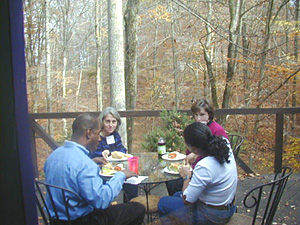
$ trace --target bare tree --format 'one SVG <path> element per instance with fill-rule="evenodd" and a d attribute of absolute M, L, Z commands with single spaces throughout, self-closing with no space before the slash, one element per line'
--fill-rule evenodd
<path fill-rule="evenodd" d="M 295 23 L 295 30 L 299 31 L 300 27 L 300 15 L 299 10 L 300 12 L 300 7 L 299 0 L 295 0 L 294 2 L 295 6 L 294 5 L 295 11 L 295 15 L 294 19 Z M 294 43 L 294 52 L 295 62 L 297 62 L 299 58 L 299 42 L 300 36 L 299 32 L 295 34 Z M 294 107 L 296 106 L 296 102 L 297 96 L 296 97 L 297 81 L 297 76 L 295 76 L 293 80 L 293 87 L 294 91 L 292 93 L 292 106 Z"/>
<path fill-rule="evenodd" d="M 213 55 L 214 53 L 212 44 L 211 46 L 212 38 L 212 34 L 213 36 L 211 24 L 212 20 L 212 1 L 210 0 L 207 3 L 207 15 L 206 19 L 207 23 L 205 24 L 206 30 L 206 38 L 205 43 L 204 45 L 201 41 L 203 48 L 204 57 L 206 64 L 206 69 L 209 79 L 210 82 L 212 100 L 214 107 L 219 108 L 218 101 L 217 89 L 216 84 L 216 80 L 215 75 L 213 69 Z"/>
<path fill-rule="evenodd" d="M 46 61 L 45 66 L 46 86 L 47 84 L 46 91 L 46 106 L 47 104 L 46 111 L 48 112 L 52 112 L 52 86 L 51 67 L 51 63 L 50 44 L 50 17 L 51 17 L 49 4 L 50 2 L 49 0 L 45 0 L 46 22 L 46 26 L 45 24 L 46 30 L 45 42 L 46 48 Z M 48 131 L 51 136 L 53 133 L 53 125 L 51 120 L 49 118 L 48 123 Z"/>
<path fill-rule="evenodd" d="M 98 111 L 102 111 L 103 106 L 103 94 L 102 87 L 103 83 L 102 74 L 102 28 L 102 4 L 100 0 L 96 0 L 95 3 L 95 29 L 96 49 L 96 78 L 97 98 L 97 109 Z"/>
<path fill-rule="evenodd" d="M 123 23 L 122 0 L 108 0 L 108 19 L 109 53 L 109 61 L 110 83 L 110 93 L 111 105 L 118 110 L 126 110 L 125 99 L 124 62 L 124 44 Z M 126 118 L 122 118 L 122 125 L 119 130 L 122 137 L 123 142 L 127 147 Z"/>
<path fill-rule="evenodd" d="M 138 20 L 139 0 L 128 0 L 127 5 L 124 17 L 125 21 L 125 68 L 126 100 L 126 110 L 136 110 L 137 86 L 137 34 Z M 132 150 L 133 133 L 134 125 L 134 118 L 127 118 L 127 143 L 128 151 L 131 152 Z"/>
<path fill-rule="evenodd" d="M 257 108 L 260 108 L 263 103 L 264 103 L 263 92 L 263 85 L 265 81 L 265 76 L 264 71 L 265 73 L 265 68 L 268 52 L 269 54 L 269 47 L 272 32 L 271 31 L 272 26 L 276 20 L 279 12 L 283 7 L 285 5 L 288 3 L 288 0 L 283 0 L 282 2 L 275 12 L 273 14 L 274 6 L 274 0 L 269 0 L 268 5 L 267 16 L 264 34 L 265 38 L 264 37 L 263 49 L 261 55 L 259 74 L 258 87 L 256 96 L 257 104 Z M 257 115 L 255 123 L 254 131 L 255 135 L 258 131 L 258 124 L 260 120 L 260 116 L 258 115 Z"/>
<path fill-rule="evenodd" d="M 247 30 L 248 26 L 247 25 L 246 20 L 243 16 L 241 19 L 241 24 L 242 28 L 241 30 L 242 40 L 243 56 L 242 56 L 245 62 L 246 61 L 250 59 L 248 58 L 250 53 L 249 49 L 250 47 L 250 41 L 247 35 Z M 245 108 L 248 108 L 250 105 L 250 80 L 249 76 L 250 72 L 249 70 L 249 66 L 246 64 L 247 65 L 243 65 L 243 77 L 245 93 L 244 100 L 245 98 Z M 243 1 L 242 8 L 243 13 L 245 10 L 245 4 Z"/>
<path fill-rule="evenodd" d="M 27 26 L 24 27 L 25 37 L 27 41 L 25 42 L 26 46 L 25 51 L 26 51 L 25 58 L 26 56 L 28 82 L 30 87 L 28 91 L 32 98 L 32 110 L 34 113 L 38 113 L 38 109 L 41 104 L 39 99 L 42 99 L 40 94 L 34 94 L 37 93 L 41 93 L 41 85 L 42 75 L 45 69 L 41 67 L 42 59 L 44 53 L 43 49 L 45 42 L 45 2 L 28 0 L 24 2 L 24 22 Z M 31 108 L 29 106 L 29 111 Z"/>
<path fill-rule="evenodd" d="M 62 17 L 62 55 L 63 61 L 62 59 L 63 64 L 62 69 L 62 99 L 63 97 L 62 106 L 62 110 L 65 110 L 66 94 L 66 77 L 68 60 L 69 56 L 68 51 L 68 45 L 69 45 L 72 34 L 72 32 L 70 26 L 70 20 L 69 16 L 70 12 L 70 0 L 62 1 L 65 3 L 63 4 L 59 4 L 59 7 L 61 11 Z M 65 118 L 62 119 L 63 125 L 64 136 L 67 137 L 67 121 Z"/>
<path fill-rule="evenodd" d="M 75 107 L 75 111 L 77 111 L 78 107 L 78 100 L 81 86 L 82 80 L 83 68 L 81 68 L 79 77 L 78 81 L 78 85 L 76 90 L 76 94 Z"/>
<path fill-rule="evenodd" d="M 229 106 L 232 88 L 231 90 L 231 82 L 235 73 L 236 69 L 237 60 L 238 54 L 238 49 L 240 33 L 241 11 L 243 3 L 243 0 L 229 0 L 230 21 L 229 30 L 229 40 L 227 58 L 227 72 L 225 90 L 224 89 L 222 108 L 229 108 Z"/>
<path fill-rule="evenodd" d="M 173 1 L 171 0 L 169 2 L 170 6 L 171 18 L 171 32 L 172 50 L 172 54 L 173 72 L 174 79 L 175 103 L 175 108 L 178 109 L 179 105 L 180 90 L 179 90 L 178 86 L 179 86 L 178 82 L 178 78 L 177 61 L 176 50 L 175 45 L 176 41 L 175 32 L 175 18 L 174 14 Z"/>

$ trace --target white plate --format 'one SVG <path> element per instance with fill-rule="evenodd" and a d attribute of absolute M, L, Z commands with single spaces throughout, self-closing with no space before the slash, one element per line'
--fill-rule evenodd
<path fill-rule="evenodd" d="M 100 172 L 100 176 L 107 177 L 112 177 L 118 172 L 120 171 L 118 171 L 113 169 L 109 169 L 104 167 L 105 168 L 102 168 Z M 104 175 L 103 170 L 109 170 L 110 174 L 105 174 Z M 123 169 L 124 169 L 124 165 L 121 163 L 119 164 L 122 164 Z M 115 168 L 115 167 L 116 166 L 112 167 Z"/>
<path fill-rule="evenodd" d="M 186 155 L 181 153 L 177 153 L 177 154 L 176 158 L 168 158 L 168 153 L 164 155 L 163 154 L 162 159 L 172 161 L 182 160 L 186 158 Z"/>
<path fill-rule="evenodd" d="M 172 171 L 168 169 L 168 166 L 164 168 L 164 172 L 171 174 L 179 174 L 179 172 Z M 189 169 L 192 171 L 192 168 Z"/>
<path fill-rule="evenodd" d="M 106 175 L 102 174 L 102 169 L 100 172 L 100 176 L 107 177 L 113 177 L 114 175 L 115 174 L 110 175 Z M 118 171 L 117 170 L 117 172 L 118 172 Z"/>
<path fill-rule="evenodd" d="M 108 159 L 108 161 L 114 162 L 115 161 L 125 161 L 129 158 L 125 157 L 124 157 L 120 159 L 112 158 L 112 156 L 109 156 Z M 133 157 L 133 155 L 129 154 L 125 154 L 129 156 L 129 157 Z"/>
<path fill-rule="evenodd" d="M 172 171 L 167 168 L 169 167 L 165 167 L 164 170 L 164 172 L 171 174 L 179 174 L 179 172 Z"/>

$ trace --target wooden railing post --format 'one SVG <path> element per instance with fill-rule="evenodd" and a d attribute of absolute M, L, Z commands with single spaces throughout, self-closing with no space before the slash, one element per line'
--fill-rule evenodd
<path fill-rule="evenodd" d="M 29 120 L 30 130 L 31 145 L 32 151 L 33 168 L 34 169 L 33 174 L 35 178 L 38 178 L 38 170 L 37 159 L 36 142 L 35 132 L 33 128 L 33 122 L 34 120 L 30 118 Z"/>
<path fill-rule="evenodd" d="M 284 114 L 280 113 L 279 113 L 277 114 L 276 115 L 276 125 L 275 142 L 275 155 L 274 168 L 274 172 L 277 172 L 282 166 L 283 145 L 283 124 Z"/>

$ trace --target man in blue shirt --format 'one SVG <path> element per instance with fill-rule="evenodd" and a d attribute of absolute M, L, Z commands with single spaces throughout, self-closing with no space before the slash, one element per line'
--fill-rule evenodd
<path fill-rule="evenodd" d="M 120 192 L 123 184 L 126 179 L 133 176 L 138 176 L 133 172 L 128 170 L 124 170 L 116 173 L 111 179 L 104 184 L 102 179 L 99 174 L 100 170 L 99 166 L 89 158 L 88 154 L 94 152 L 97 148 L 100 139 L 100 122 L 98 118 L 88 113 L 83 113 L 77 117 L 73 123 L 72 128 L 73 133 L 70 141 L 66 141 L 64 145 L 58 148 L 50 155 L 45 164 L 44 169 L 47 183 L 67 188 L 77 193 L 85 204 L 79 204 L 78 206 L 71 208 L 70 213 L 71 219 L 75 225 L 80 224 L 98 225 L 106 224 L 110 225 L 115 224 L 142 224 L 145 213 L 145 208 L 142 204 L 132 202 L 111 206 L 110 204 Z M 66 214 L 62 201 L 61 192 L 53 190 L 54 194 L 53 197 L 59 212 L 60 219 L 67 220 Z M 55 217 L 49 201 L 47 204 L 50 209 L 51 216 Z"/>

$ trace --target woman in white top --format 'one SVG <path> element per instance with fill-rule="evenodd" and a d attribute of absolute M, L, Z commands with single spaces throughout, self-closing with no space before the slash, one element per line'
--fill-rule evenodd
<path fill-rule="evenodd" d="M 189 167 L 181 167 L 180 174 L 184 181 L 182 192 L 178 192 L 171 196 L 162 197 L 158 205 L 159 212 L 163 224 L 173 224 L 172 220 L 189 224 L 225 224 L 235 212 L 236 208 L 233 203 L 237 185 L 237 172 L 235 160 L 229 142 L 224 138 L 212 135 L 210 129 L 205 125 L 196 122 L 188 126 L 184 131 L 184 139 L 188 149 L 193 153 L 204 158 L 196 164 L 192 174 Z"/>

